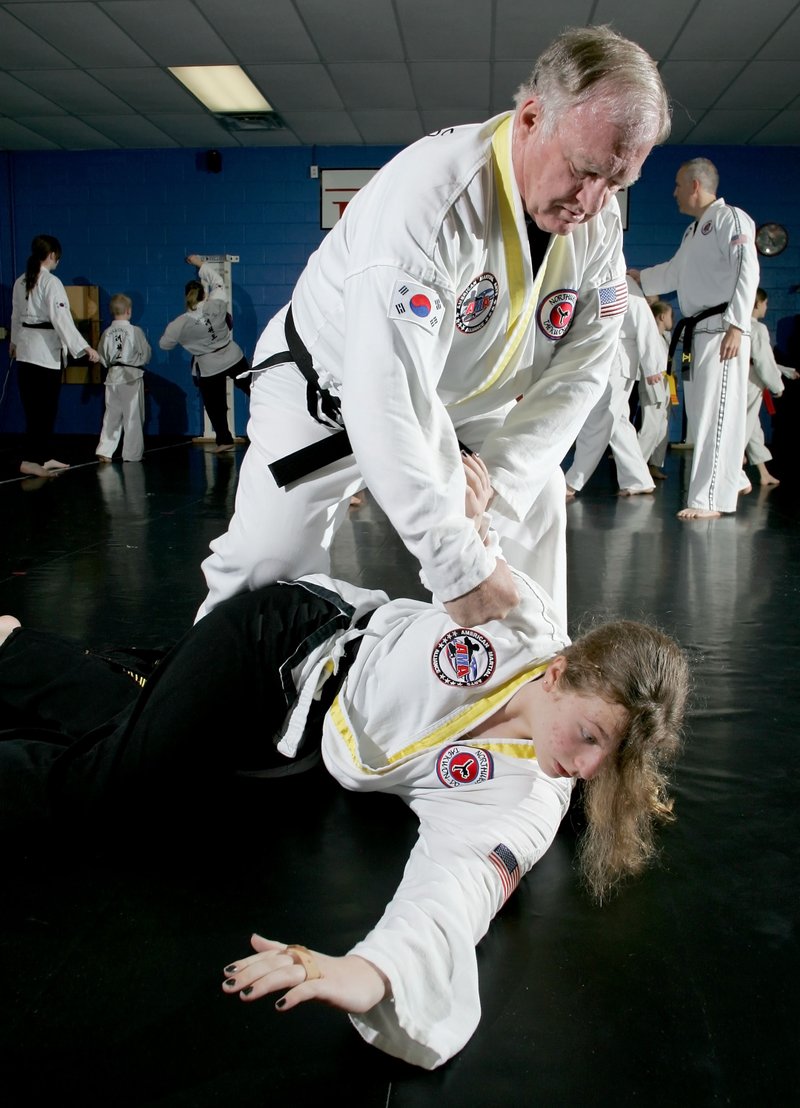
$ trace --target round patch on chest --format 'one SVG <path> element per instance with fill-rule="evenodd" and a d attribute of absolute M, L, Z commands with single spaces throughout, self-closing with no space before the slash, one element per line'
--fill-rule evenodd
<path fill-rule="evenodd" d="M 431 662 L 436 677 L 446 685 L 455 686 L 471 686 L 483 684 L 491 677 L 496 665 L 496 656 L 494 648 L 488 639 L 479 632 L 469 628 L 455 628 L 438 641 L 433 651 Z"/>
<path fill-rule="evenodd" d="M 483 328 L 488 322 L 496 307 L 498 295 L 498 282 L 493 274 L 486 272 L 475 278 L 459 296 L 456 306 L 456 328 L 464 334 L 471 334 Z"/>
<path fill-rule="evenodd" d="M 485 782 L 493 777 L 493 759 L 489 752 L 481 748 L 474 748 L 457 745 L 452 745 L 443 750 L 437 760 L 437 775 L 444 785 L 450 788 Z"/>
<path fill-rule="evenodd" d="M 713 224 L 711 220 L 707 220 L 704 224 L 701 229 L 701 235 L 708 235 L 712 229 Z"/>
<path fill-rule="evenodd" d="M 570 289 L 560 289 L 551 293 L 542 300 L 537 310 L 537 320 L 539 328 L 546 337 L 554 341 L 562 338 L 569 328 L 573 317 L 577 300 L 577 291 Z"/>

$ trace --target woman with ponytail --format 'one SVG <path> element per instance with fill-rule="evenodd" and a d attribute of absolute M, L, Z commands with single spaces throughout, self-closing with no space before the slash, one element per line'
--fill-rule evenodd
<path fill-rule="evenodd" d="M 73 357 L 88 355 L 90 362 L 99 361 L 97 352 L 89 346 L 74 324 L 64 286 L 53 273 L 61 257 L 61 245 L 55 237 L 43 234 L 33 238 L 25 272 L 14 284 L 13 295 L 10 355 L 17 360 L 18 384 L 26 422 L 26 438 L 20 472 L 26 475 L 50 477 L 69 466 L 52 457 L 52 436 L 57 413 L 62 371 L 62 351 L 66 348 Z"/>

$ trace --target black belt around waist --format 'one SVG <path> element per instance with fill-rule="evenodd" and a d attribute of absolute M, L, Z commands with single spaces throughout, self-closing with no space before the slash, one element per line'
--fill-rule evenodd
<path fill-rule="evenodd" d="M 694 331 L 697 324 L 706 319 L 725 312 L 728 306 L 727 301 L 704 310 L 693 316 L 683 317 L 673 331 L 669 347 L 668 358 L 668 366 L 672 367 L 672 360 L 679 344 L 682 339 L 681 369 L 684 376 L 691 377 L 692 361 L 692 346 Z"/>
<path fill-rule="evenodd" d="M 54 325 L 48 321 L 35 323 L 22 322 L 22 327 L 28 329 L 55 330 Z"/>

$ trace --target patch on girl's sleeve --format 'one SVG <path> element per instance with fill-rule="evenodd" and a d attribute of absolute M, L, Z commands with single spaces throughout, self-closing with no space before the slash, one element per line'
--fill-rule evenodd
<path fill-rule="evenodd" d="M 519 864 L 512 850 L 504 844 L 499 843 L 489 855 L 489 859 L 499 874 L 504 893 L 504 900 L 506 900 L 516 888 L 519 882 L 521 874 Z"/>
<path fill-rule="evenodd" d="M 470 628 L 455 628 L 440 639 L 434 648 L 431 660 L 433 670 L 437 678 L 443 683 L 450 686 L 471 686 L 483 684 L 490 679 L 496 667 L 496 652 L 490 641 L 482 633 Z"/>
<path fill-rule="evenodd" d="M 438 334 L 444 315 L 444 305 L 438 294 L 433 289 L 401 279 L 396 282 L 391 295 L 388 317 L 392 319 L 415 323 L 433 334 Z"/>

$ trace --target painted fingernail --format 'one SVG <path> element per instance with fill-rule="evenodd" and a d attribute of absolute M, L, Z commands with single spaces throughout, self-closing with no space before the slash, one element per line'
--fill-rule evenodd
<path fill-rule="evenodd" d="M 253 991 L 253 987 L 254 986 L 250 985 L 241 990 L 241 995 L 245 996 L 249 996 Z"/>
<path fill-rule="evenodd" d="M 275 1002 L 275 1006 L 277 1009 L 281 1009 L 285 1006 L 286 1002 L 286 998 L 285 997 Z"/>
<path fill-rule="evenodd" d="M 224 985 L 227 987 L 232 987 L 236 985 L 235 979 L 231 978 L 225 980 Z"/>
<path fill-rule="evenodd" d="M 232 964 L 225 967 L 223 972 L 227 974 L 231 974 L 236 972 L 237 968 L 236 964 Z"/>

